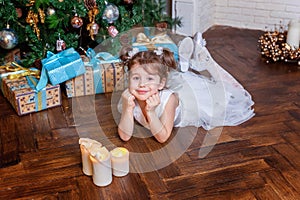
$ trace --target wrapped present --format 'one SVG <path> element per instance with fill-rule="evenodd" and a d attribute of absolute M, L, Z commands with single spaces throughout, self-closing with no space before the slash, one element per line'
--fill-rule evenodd
<path fill-rule="evenodd" d="M 21 56 L 20 49 L 18 48 L 14 48 L 16 49 L 13 49 L 9 51 L 8 52 L 0 62 L 1 65 L 1 63 L 4 64 L 11 62 L 15 62 L 13 61 L 17 62 L 21 60 Z"/>
<path fill-rule="evenodd" d="M 53 53 L 48 51 L 47 53 L 47 57 L 42 60 L 42 69 L 40 81 L 36 87 L 38 91 L 39 90 L 43 89 L 47 84 L 49 82 L 53 85 L 59 84 L 85 73 L 85 69 L 84 64 L 80 55 L 76 52 L 74 48 L 70 48 L 55 54 Z"/>
<path fill-rule="evenodd" d="M 60 85 L 53 86 L 49 84 L 44 88 L 38 92 L 34 88 L 34 87 L 38 81 L 36 77 L 31 75 L 34 75 L 39 70 L 29 69 L 12 70 L 12 68 L 2 67 L 0 69 L 0 79 L 1 89 L 3 93 L 4 97 L 6 97 L 18 114 L 19 115 L 23 115 L 61 105 L 61 98 Z"/>
<path fill-rule="evenodd" d="M 178 46 L 176 45 L 168 34 L 164 32 L 162 34 L 150 35 L 150 33 L 146 31 L 145 32 L 144 34 L 143 32 L 136 34 L 138 35 L 134 38 L 133 39 L 132 47 L 134 48 L 138 48 L 140 52 L 141 51 L 144 51 L 157 49 L 158 47 L 162 47 L 165 49 L 167 49 L 174 53 L 174 56 L 175 60 L 178 60 Z"/>
<path fill-rule="evenodd" d="M 123 62 L 117 58 L 106 52 L 101 52 L 97 54 L 90 48 L 87 53 L 90 58 L 90 62 L 84 62 L 86 70 L 86 73 L 70 80 L 66 81 L 65 86 L 67 96 L 70 97 L 89 95 L 103 93 L 107 93 L 125 89 L 126 83 L 124 76 L 124 71 Z"/>

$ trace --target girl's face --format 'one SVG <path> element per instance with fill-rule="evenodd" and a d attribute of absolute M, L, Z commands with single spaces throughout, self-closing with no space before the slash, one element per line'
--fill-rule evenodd
<path fill-rule="evenodd" d="M 143 67 L 137 66 L 133 66 L 130 71 L 129 82 L 129 91 L 130 91 L 132 95 L 134 95 L 137 100 L 145 100 L 147 99 L 154 94 L 155 94 L 164 87 L 165 83 L 165 79 L 161 80 L 160 76 L 157 74 L 151 74 L 146 71 Z"/>

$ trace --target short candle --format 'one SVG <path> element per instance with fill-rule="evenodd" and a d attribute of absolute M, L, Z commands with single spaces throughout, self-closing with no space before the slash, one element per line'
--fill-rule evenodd
<path fill-rule="evenodd" d="M 114 176 L 121 177 L 127 175 L 129 172 L 129 151 L 125 148 L 121 147 L 117 147 L 111 151 L 112 160 L 112 164 L 113 174 Z"/>
<path fill-rule="evenodd" d="M 90 159 L 93 165 L 93 181 L 95 185 L 100 186 L 105 186 L 109 185 L 112 181 L 112 177 L 111 160 L 111 156 L 109 152 L 105 147 L 101 147 L 96 153 L 95 155 L 90 155 Z"/>

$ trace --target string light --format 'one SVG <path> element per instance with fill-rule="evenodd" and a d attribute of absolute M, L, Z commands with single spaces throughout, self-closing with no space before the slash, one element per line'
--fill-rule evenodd
<path fill-rule="evenodd" d="M 296 49 L 291 48 L 291 46 L 287 43 L 286 42 L 287 31 L 283 30 L 282 26 L 280 26 L 280 30 L 279 31 L 275 29 L 274 31 L 267 31 L 267 30 L 259 37 L 258 41 L 262 57 L 266 59 L 266 63 L 282 61 L 287 62 L 294 62 L 298 63 L 299 66 L 300 64 L 300 48 Z"/>

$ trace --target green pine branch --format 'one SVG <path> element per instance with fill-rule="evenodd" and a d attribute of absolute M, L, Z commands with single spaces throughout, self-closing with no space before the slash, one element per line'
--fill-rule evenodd
<path fill-rule="evenodd" d="M 0 30 L 6 27 L 8 22 L 11 29 L 17 33 L 19 42 L 18 47 L 24 52 L 25 56 L 23 60 L 24 65 L 28 67 L 37 60 L 44 58 L 47 51 L 55 52 L 56 45 L 56 41 L 59 37 L 65 41 L 67 47 L 74 47 L 76 50 L 80 45 L 84 48 L 91 47 L 101 42 L 106 38 L 110 38 L 107 28 L 111 25 L 102 19 L 102 14 L 105 8 L 105 0 L 96 0 L 99 9 L 99 13 L 96 17 L 96 22 L 100 27 L 95 41 L 91 40 L 89 33 L 86 29 L 87 24 L 89 24 L 88 13 L 88 9 L 84 6 L 84 1 L 72 0 L 35 0 L 35 5 L 29 6 L 29 0 L 0 0 L 0 9 Z M 146 26 L 153 27 L 155 23 L 163 21 L 167 22 L 170 29 L 175 25 L 181 25 L 181 19 L 177 18 L 173 19 L 164 13 L 165 5 L 165 0 L 135 0 L 132 5 L 128 5 L 122 0 L 111 0 L 107 2 L 117 5 L 119 12 L 119 18 L 113 24 L 120 33 L 129 30 L 135 26 Z M 40 38 L 38 38 L 33 27 L 25 21 L 29 10 L 33 10 L 37 15 L 40 9 L 45 13 L 45 23 L 42 23 L 39 15 L 39 21 L 36 25 L 40 32 Z M 71 26 L 71 19 L 76 14 L 83 19 L 84 25 L 80 28 L 76 29 Z M 113 48 L 117 48 L 119 44 L 117 36 L 114 40 Z M 52 15 L 48 15 L 46 11 L 50 8 L 56 12 Z M 21 16 L 18 17 L 17 8 L 22 11 Z M 0 49 L 2 52 L 7 50 Z"/>

